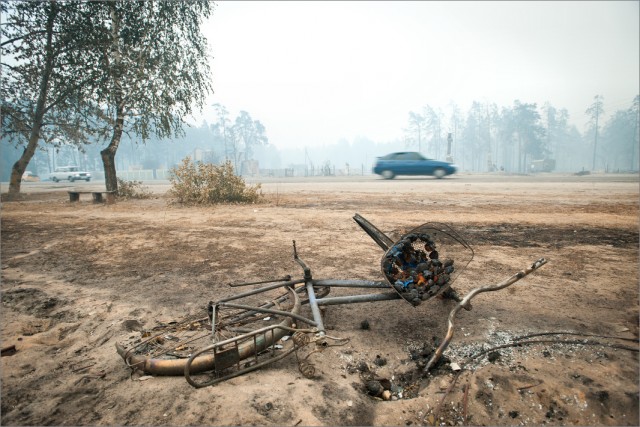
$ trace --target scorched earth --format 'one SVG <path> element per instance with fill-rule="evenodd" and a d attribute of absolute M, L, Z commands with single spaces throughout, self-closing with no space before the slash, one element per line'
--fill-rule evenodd
<path fill-rule="evenodd" d="M 638 425 L 638 175 L 549 175 L 521 176 L 460 174 L 440 180 L 405 178 L 387 181 L 371 177 L 333 177 L 313 179 L 263 179 L 264 204 L 197 207 L 174 206 L 166 196 L 167 184 L 149 184 L 156 197 L 146 200 L 119 200 L 116 204 L 70 203 L 62 183 L 23 183 L 23 200 L 2 203 L 2 396 L 2 425 L 302 425 Z M 457 314 L 454 337 L 439 367 L 416 386 L 411 380 L 447 330 L 446 319 L 456 302 L 435 297 L 415 307 L 401 299 L 328 307 L 324 316 L 328 335 L 349 341 L 311 356 L 316 375 L 311 380 L 301 374 L 294 356 L 215 386 L 195 389 L 181 377 L 150 376 L 131 372 L 115 349 L 115 344 L 140 338 L 146 331 L 193 314 L 205 316 L 208 302 L 239 292 L 228 283 L 257 281 L 282 276 L 302 277 L 302 271 L 292 258 L 292 240 L 315 278 L 384 280 L 379 266 L 384 252 L 351 218 L 358 212 L 393 239 L 426 222 L 444 222 L 459 232 L 474 250 L 475 257 L 452 284 L 461 297 L 478 286 L 500 282 L 543 256 L 549 263 L 506 290 L 477 295 L 471 309 Z M 388 388 L 387 400 L 373 395 L 371 379 Z M 100 183 L 73 184 L 84 189 L 100 187 Z M 540 342 L 514 346 L 518 338 Z"/>

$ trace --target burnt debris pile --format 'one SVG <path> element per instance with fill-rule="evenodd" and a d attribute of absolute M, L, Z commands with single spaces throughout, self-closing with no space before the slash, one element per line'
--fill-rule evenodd
<path fill-rule="evenodd" d="M 388 250 L 382 260 L 382 270 L 384 275 L 400 296 L 415 306 L 444 291 L 449 287 L 451 276 L 455 270 L 453 258 L 441 260 L 435 243 L 430 234 L 424 233 L 411 233 L 406 235 Z"/>

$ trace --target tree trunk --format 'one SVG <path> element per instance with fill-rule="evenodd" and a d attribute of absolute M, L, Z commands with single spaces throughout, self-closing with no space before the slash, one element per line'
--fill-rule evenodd
<path fill-rule="evenodd" d="M 103 163 L 105 178 L 106 191 L 113 191 L 117 192 L 118 186 L 116 170 L 115 157 L 121 138 L 123 131 L 123 118 L 119 117 L 115 126 L 111 141 L 109 145 L 105 149 L 100 152 Z"/>
<path fill-rule="evenodd" d="M 525 172 L 523 166 L 523 145 L 522 138 L 520 134 L 518 134 L 518 171 L 519 173 L 523 173 Z"/>
<path fill-rule="evenodd" d="M 55 1 L 50 2 L 51 7 L 47 18 L 46 29 L 46 35 L 47 39 L 46 44 L 45 61 L 41 77 L 39 91 L 32 125 L 29 140 L 20 158 L 13 164 L 9 187 L 8 198 L 13 199 L 20 194 L 22 176 L 35 153 L 37 147 L 41 129 L 46 109 L 46 105 L 49 89 L 50 78 L 53 70 L 54 56 L 52 45 L 53 31 L 53 27 L 56 16 L 58 12 L 57 5 Z"/>
<path fill-rule="evenodd" d="M 100 152 L 103 163 L 105 178 L 106 191 L 113 191 L 117 192 L 118 188 L 116 169 L 115 156 L 120 143 L 124 127 L 124 104 L 122 100 L 122 90 L 116 76 L 115 81 L 115 99 L 117 104 L 116 109 L 116 115 L 115 124 L 111 140 L 108 146 Z"/>
<path fill-rule="evenodd" d="M 38 131 L 34 128 L 31 133 L 30 139 L 21 156 L 13 165 L 9 185 L 8 197 L 10 200 L 17 198 L 20 193 L 22 176 L 34 154 L 37 146 L 40 126 L 38 126 Z"/>
<path fill-rule="evenodd" d="M 124 110 L 123 91 L 120 79 L 122 62 L 118 44 L 119 40 L 120 20 L 116 11 L 116 3 L 109 3 L 110 11 L 110 15 L 112 23 L 111 28 L 111 47 L 112 63 L 110 68 L 110 72 L 114 86 L 115 116 L 115 123 L 111 140 L 108 146 L 100 152 L 103 163 L 106 190 L 117 192 L 118 188 L 115 159 L 115 156 L 120 143 L 123 132 L 124 124 Z"/>

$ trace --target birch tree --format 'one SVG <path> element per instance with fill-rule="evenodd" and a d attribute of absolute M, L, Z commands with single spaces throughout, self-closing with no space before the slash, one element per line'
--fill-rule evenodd
<path fill-rule="evenodd" d="M 118 1 L 90 3 L 93 13 L 95 30 L 106 40 L 100 53 L 99 67 L 102 72 L 98 87 L 95 93 L 95 102 L 102 107 L 98 116 L 102 123 L 100 133 L 102 138 L 109 141 L 107 146 L 101 151 L 107 191 L 117 191 L 115 157 L 124 132 L 146 141 L 152 133 L 159 138 L 183 135 L 183 118 L 189 115 L 197 108 L 201 110 L 207 95 L 212 91 L 207 41 L 201 33 L 201 26 L 212 10 L 212 3 L 205 0 L 179 1 L 162 0 L 158 1 Z"/>
<path fill-rule="evenodd" d="M 96 40 L 92 37 L 90 21 L 82 2 L 49 0 L 36 2 L 26 1 L 2 2 L 1 7 L 5 19 L 0 31 L 2 52 L 2 74 L 0 81 L 2 96 L 2 132 L 7 141 L 24 148 L 20 157 L 13 165 L 9 185 L 9 197 L 14 198 L 20 193 L 22 176 L 35 153 L 41 140 L 53 144 L 73 143 L 82 144 L 88 141 L 89 127 L 88 112 L 90 108 L 89 98 L 91 83 L 96 77 L 95 69 L 91 66 L 94 51 L 87 47 L 96 45 Z"/>

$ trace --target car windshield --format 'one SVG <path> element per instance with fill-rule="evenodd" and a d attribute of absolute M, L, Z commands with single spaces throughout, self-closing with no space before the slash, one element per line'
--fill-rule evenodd
<path fill-rule="evenodd" d="M 382 160 L 431 160 L 426 158 L 417 152 L 400 152 L 396 153 L 392 153 L 385 156 L 381 157 Z"/>

